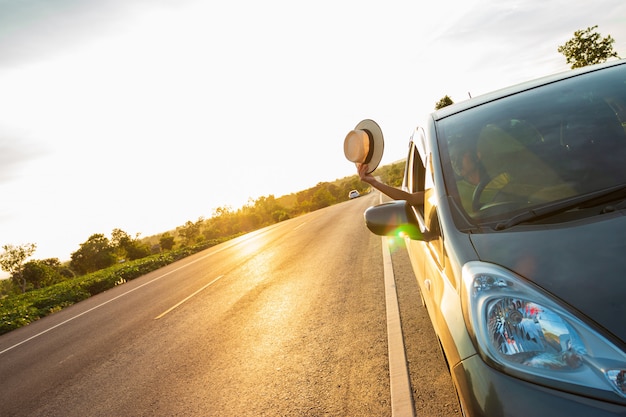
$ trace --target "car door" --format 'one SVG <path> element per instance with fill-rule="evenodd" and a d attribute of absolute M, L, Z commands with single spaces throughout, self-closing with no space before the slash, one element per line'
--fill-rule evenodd
<path fill-rule="evenodd" d="M 426 232 L 428 239 L 424 240 L 413 240 L 407 238 L 406 242 L 407 248 L 415 274 L 419 284 L 422 297 L 436 327 L 438 305 L 441 298 L 441 278 L 445 266 L 443 246 L 443 240 L 441 235 L 437 213 L 437 204 L 435 196 L 435 185 L 432 170 L 432 154 L 426 144 L 425 130 L 418 128 L 413 135 L 410 144 L 407 159 L 403 184 L 406 191 L 410 192 L 425 191 L 424 205 L 412 207 L 422 232 Z"/>

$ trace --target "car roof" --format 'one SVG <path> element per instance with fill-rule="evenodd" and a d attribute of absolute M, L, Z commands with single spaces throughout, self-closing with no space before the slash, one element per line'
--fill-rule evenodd
<path fill-rule="evenodd" d="M 593 65 L 550 75 L 497 90 L 445 107 L 432 113 L 432 117 L 436 121 L 440 120 L 449 116 L 486 103 L 524 91 L 530 90 L 538 87 L 581 75 L 611 67 L 622 65 L 626 65 L 626 59 L 611 61 L 606 63 Z"/>

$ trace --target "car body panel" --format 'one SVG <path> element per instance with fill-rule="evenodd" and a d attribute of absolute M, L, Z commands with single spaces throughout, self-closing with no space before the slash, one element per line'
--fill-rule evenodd
<path fill-rule="evenodd" d="M 472 235 L 471 238 L 480 260 L 500 265 L 528 279 L 552 294 L 558 294 L 559 298 L 585 315 L 622 340 L 626 340 L 626 306 L 624 288 L 626 265 L 626 220 L 623 212 L 615 212 L 577 221 L 569 222 L 548 228 L 536 226 L 518 226 L 516 230 Z"/>
<path fill-rule="evenodd" d="M 445 269 L 429 260 L 433 250 L 432 245 L 428 242 L 423 242 L 407 239 L 407 247 L 410 259 L 423 297 L 423 301 L 428 311 L 434 326 L 438 331 L 440 340 L 446 352 L 447 360 L 450 365 L 454 365 L 464 358 L 474 355 L 476 351 L 472 343 L 467 343 L 470 339 L 464 322 L 462 318 L 461 306 L 458 302 L 458 290 L 453 285 L 454 280 L 450 279 Z"/>
<path fill-rule="evenodd" d="M 479 417 L 492 417 L 496 416 L 517 417 L 540 416 L 564 416 L 605 417 L 626 416 L 626 410 L 623 405 L 598 400 L 584 396 L 572 394 L 513 378 L 489 367 L 480 357 L 474 356 L 465 360 L 452 368 L 452 376 L 460 391 L 467 394 L 462 397 L 462 405 L 468 416 Z"/>

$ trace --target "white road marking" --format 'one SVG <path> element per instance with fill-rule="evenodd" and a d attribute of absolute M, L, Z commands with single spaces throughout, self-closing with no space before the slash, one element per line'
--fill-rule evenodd
<path fill-rule="evenodd" d="M 224 276 L 222 275 L 219 276 L 193 293 L 178 303 L 159 315 L 159 316 L 155 317 L 155 320 L 161 318 L 193 297 L 202 291 L 216 282 Z"/>
<path fill-rule="evenodd" d="M 414 406 L 402 332 L 398 301 L 392 262 L 389 246 L 388 238 L 383 236 L 382 239 L 386 308 L 389 364 L 392 417 L 415 417 L 415 413 Z M 383 202 L 382 193 L 379 196 L 381 204 Z"/>
<path fill-rule="evenodd" d="M 406 416 L 415 417 L 414 407 L 403 338 L 395 280 L 389 246 L 387 237 L 382 237 L 385 290 L 388 344 L 390 383 L 392 414 L 393 417 L 402 417 Z"/>
<path fill-rule="evenodd" d="M 182 265 L 170 271 L 158 276 L 153 279 L 102 303 L 91 308 L 41 332 L 34 335 L 1 351 L 0 354 L 1 355 L 19 346 L 62 326 L 78 318 L 104 306 L 137 290 L 143 287 L 153 283 L 161 279 L 198 262 L 204 259 L 229 248 L 239 243 L 239 240 L 221 248 Z"/>
<path fill-rule="evenodd" d="M 307 222 L 306 221 L 302 223 L 297 226 L 293 229 L 295 231 L 304 226 L 309 222 Z"/>
<path fill-rule="evenodd" d="M 210 252 L 209 253 L 161 275 L 156 277 L 153 279 L 115 297 L 91 308 L 58 324 L 40 332 L 24 340 L 1 351 L 0 354 L 1 355 L 11 350 L 45 334 L 74 320 L 118 299 L 127 295 L 145 286 L 153 283 L 171 274 L 194 264 L 204 259 L 226 250 L 243 242 L 248 242 L 259 237 L 259 235 L 266 233 L 269 228 L 273 228 L 271 225 L 270 227 L 256 231 L 234 239 L 219 245 L 219 248 Z"/>

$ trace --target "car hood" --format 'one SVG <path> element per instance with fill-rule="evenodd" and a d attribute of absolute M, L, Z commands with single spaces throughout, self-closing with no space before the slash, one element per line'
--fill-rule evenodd
<path fill-rule="evenodd" d="M 626 217 L 618 212 L 610 215 L 598 216 L 587 220 L 547 226 L 541 229 L 536 227 L 520 226 L 507 231 L 470 235 L 480 260 L 503 266 L 530 280 L 572 306 L 626 343 L 626 327 L 623 322 L 626 314 Z"/>

